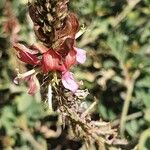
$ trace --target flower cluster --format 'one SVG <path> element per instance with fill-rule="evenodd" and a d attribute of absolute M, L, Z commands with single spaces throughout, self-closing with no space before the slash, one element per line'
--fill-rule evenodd
<path fill-rule="evenodd" d="M 19 43 L 14 43 L 13 46 L 16 50 L 18 53 L 18 58 L 24 63 L 32 65 L 34 69 L 34 71 L 29 71 L 28 73 L 22 74 L 18 74 L 17 79 L 16 77 L 15 82 L 18 82 L 18 80 L 23 79 L 29 82 L 29 92 L 30 94 L 34 94 L 37 90 L 38 88 L 36 80 L 36 75 L 40 72 L 46 74 L 50 72 L 59 72 L 61 76 L 61 79 L 63 86 L 73 92 L 74 92 L 78 89 L 78 85 L 75 81 L 71 72 L 69 71 L 72 66 L 78 63 L 84 63 L 86 59 L 86 52 L 83 50 L 75 47 L 75 38 L 78 32 L 79 26 L 78 20 L 74 14 L 68 12 L 61 24 L 61 26 L 56 28 L 56 24 L 57 20 L 56 18 L 52 21 L 49 23 L 56 23 L 52 25 L 51 26 L 52 29 L 50 33 L 47 29 L 35 19 L 33 13 L 31 13 L 33 9 L 37 10 L 36 5 L 34 6 L 30 5 L 33 7 L 29 7 L 30 12 L 30 16 L 34 23 L 34 29 L 36 36 L 43 43 L 36 43 L 29 47 L 27 47 Z M 65 5 L 64 9 L 66 7 L 66 3 Z M 49 25 L 46 26 L 49 27 Z M 44 13 L 43 16 L 44 18 Z M 46 33 L 48 34 L 43 34 Z"/>
<path fill-rule="evenodd" d="M 38 44 L 33 45 L 29 48 L 21 44 L 17 43 L 16 43 L 13 45 L 16 50 L 18 53 L 18 57 L 21 61 L 31 65 L 36 69 L 29 71 L 26 73 L 22 74 L 18 74 L 17 78 L 15 79 L 15 83 L 16 82 L 21 79 L 28 81 L 29 85 L 29 89 L 28 93 L 33 94 L 35 94 L 38 88 L 38 83 L 36 80 L 36 75 L 39 71 L 44 73 L 45 74 L 51 71 L 57 71 L 61 73 L 61 79 L 62 83 L 65 88 L 70 90 L 70 91 L 74 92 L 78 89 L 78 85 L 75 81 L 72 74 L 69 70 L 71 67 L 72 66 L 78 63 L 84 63 L 86 59 L 86 52 L 83 50 L 75 47 L 71 47 L 71 48 L 65 57 L 59 52 L 59 50 L 56 51 L 52 49 L 50 49 L 38 43 Z"/>

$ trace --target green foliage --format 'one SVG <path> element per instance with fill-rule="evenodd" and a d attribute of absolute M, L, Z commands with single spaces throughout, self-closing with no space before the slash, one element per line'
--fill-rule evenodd
<path fill-rule="evenodd" d="M 132 79 L 137 71 L 139 74 L 135 81 L 133 90 L 130 96 L 130 103 L 127 114 L 130 116 L 136 114 L 137 112 L 141 112 L 141 116 L 136 116 L 128 120 L 128 115 L 127 117 L 127 121 L 125 129 L 125 134 L 127 138 L 132 139 L 141 137 L 142 138 L 144 130 L 150 127 L 149 122 L 150 94 L 150 74 L 149 70 L 150 64 L 149 58 L 150 52 L 149 46 L 150 42 L 150 32 L 149 28 L 150 24 L 149 19 L 149 1 L 141 1 L 137 2 L 131 10 L 130 7 L 130 1 L 127 2 L 123 1 L 119 3 L 119 1 L 98 1 L 83 1 L 83 4 L 77 4 L 81 2 L 74 1 L 73 5 L 75 11 L 79 11 L 79 17 L 82 23 L 86 24 L 87 30 L 84 35 L 80 38 L 79 45 L 83 47 L 87 50 L 88 54 L 88 59 L 84 69 L 86 72 L 90 71 L 93 75 L 93 82 L 90 81 L 91 77 L 88 78 L 88 73 L 86 79 L 84 78 L 86 84 L 85 86 L 90 88 L 90 93 L 95 96 L 99 99 L 99 105 L 98 110 L 101 117 L 106 120 L 111 120 L 119 117 L 121 114 L 124 102 L 126 99 L 127 90 L 130 86 Z M 140 144 L 139 149 L 143 149 L 145 147 L 150 148 L 149 143 L 149 137 L 145 135 L 145 140 Z M 109 70 L 113 70 L 115 72 L 114 75 L 107 78 Z M 119 6 L 120 4 L 120 9 L 115 9 Z M 127 83 L 128 79 L 131 81 Z"/>
<path fill-rule="evenodd" d="M 141 136 L 139 144 L 139 149 L 148 150 L 149 149 L 150 141 L 150 129 L 148 129 L 144 131 Z"/>

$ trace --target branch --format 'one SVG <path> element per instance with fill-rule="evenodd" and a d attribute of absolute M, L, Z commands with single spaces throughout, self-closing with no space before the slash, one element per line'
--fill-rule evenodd
<path fill-rule="evenodd" d="M 137 112 L 127 116 L 126 119 L 126 121 L 128 121 L 136 119 L 143 116 L 143 114 L 140 110 L 140 112 Z M 112 128 L 113 127 L 115 127 L 119 125 L 120 121 L 120 119 L 117 119 L 115 120 L 111 123 Z"/>
<path fill-rule="evenodd" d="M 126 97 L 124 103 L 123 109 L 120 122 L 120 133 L 122 137 L 124 134 L 125 128 L 125 124 L 127 119 L 127 115 L 130 103 L 132 96 L 132 95 L 134 88 L 135 80 L 139 77 L 140 73 L 140 71 L 138 70 L 136 70 L 132 77 L 132 78 L 131 80 L 128 76 L 128 71 L 126 75 L 127 75 L 126 78 L 126 86 L 127 90 Z"/>
<path fill-rule="evenodd" d="M 128 4 L 120 14 L 115 18 L 112 26 L 115 27 L 124 19 L 126 18 L 126 17 L 132 10 L 140 1 L 141 0 L 130 0 L 132 1 L 128 0 Z"/>

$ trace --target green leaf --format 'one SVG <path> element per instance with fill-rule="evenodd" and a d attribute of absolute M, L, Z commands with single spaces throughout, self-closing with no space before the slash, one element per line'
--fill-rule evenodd
<path fill-rule="evenodd" d="M 5 128 L 7 135 L 12 135 L 16 133 L 16 129 L 15 131 L 14 126 L 16 119 L 16 118 L 13 108 L 9 106 L 6 106 L 6 108 L 5 106 L 3 110 L 2 108 L 2 113 L 0 117 L 0 126 L 3 126 Z"/>
<path fill-rule="evenodd" d="M 126 128 L 127 132 L 131 135 L 130 136 L 134 137 L 136 135 L 139 128 L 139 126 L 137 120 L 132 120 L 126 124 Z"/>
<path fill-rule="evenodd" d="M 44 116 L 44 112 L 42 108 L 42 104 L 38 103 L 31 103 L 33 104 L 29 106 L 31 107 L 28 107 L 27 111 L 25 113 L 29 119 L 35 119 L 33 120 L 38 119 L 39 119 Z"/>
<path fill-rule="evenodd" d="M 150 122 L 150 108 L 145 110 L 145 116 L 144 114 L 145 121 L 146 119 L 149 123 Z"/>
<path fill-rule="evenodd" d="M 108 46 L 110 47 L 112 51 L 112 55 L 114 55 L 119 61 L 124 62 L 125 62 L 126 59 L 128 54 L 126 49 L 126 45 L 125 45 L 127 38 L 126 36 L 118 33 L 116 33 L 111 35 L 110 35 L 107 42 Z"/>
<path fill-rule="evenodd" d="M 139 150 L 150 150 L 150 128 L 146 130 L 141 134 L 139 142 Z"/>
<path fill-rule="evenodd" d="M 148 76 L 140 80 L 136 83 L 136 86 L 142 88 L 142 87 L 149 88 L 150 88 L 150 76 Z"/>
<path fill-rule="evenodd" d="M 149 92 L 147 92 L 143 90 L 137 90 L 136 93 L 136 98 L 142 100 L 142 101 L 147 108 L 149 108 L 150 106 L 150 96 Z"/>
<path fill-rule="evenodd" d="M 20 96 L 16 98 L 17 108 L 19 112 L 23 112 L 27 110 L 30 106 L 32 103 L 32 101 L 35 101 L 33 97 L 30 95 L 26 93 L 25 93 L 21 95 L 21 98 Z"/>

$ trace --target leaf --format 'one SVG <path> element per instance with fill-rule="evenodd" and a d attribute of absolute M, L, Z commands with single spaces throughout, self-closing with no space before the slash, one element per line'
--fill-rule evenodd
<path fill-rule="evenodd" d="M 99 112 L 102 116 L 104 119 L 114 120 L 116 117 L 116 116 L 112 109 L 109 109 L 104 106 L 105 105 L 100 104 L 98 108 L 99 108 Z"/>
<path fill-rule="evenodd" d="M 150 76 L 146 76 L 146 77 L 140 80 L 136 83 L 136 86 L 142 88 L 142 87 L 149 88 L 150 88 Z"/>
<path fill-rule="evenodd" d="M 141 100 L 148 109 L 150 106 L 150 96 L 149 92 L 143 91 L 145 90 L 137 90 L 136 93 L 136 98 Z"/>
<path fill-rule="evenodd" d="M 127 38 L 126 36 L 118 33 L 114 33 L 116 34 L 111 34 L 108 39 L 107 43 L 109 47 L 110 47 L 112 51 L 112 55 L 114 55 L 118 60 L 119 61 L 124 62 L 126 59 L 128 54 L 126 49 L 126 45 L 125 45 Z"/>
<path fill-rule="evenodd" d="M 138 149 L 141 150 L 149 150 L 150 148 L 150 128 L 146 130 L 141 134 L 139 142 L 139 146 Z"/>
<path fill-rule="evenodd" d="M 147 120 L 149 123 L 150 121 L 150 108 L 148 109 L 146 109 L 144 117 L 146 121 Z"/>
<path fill-rule="evenodd" d="M 137 120 L 131 120 L 130 122 L 126 124 L 126 129 L 127 131 L 130 135 L 131 136 L 133 137 L 137 134 L 139 127 Z"/>
<path fill-rule="evenodd" d="M 5 128 L 7 135 L 11 135 L 10 136 L 16 133 L 16 129 L 14 129 L 14 124 L 16 120 L 16 118 L 13 108 L 9 106 L 7 106 L 3 108 L 1 113 L 0 120 L 0 127 L 3 126 Z"/>
<path fill-rule="evenodd" d="M 21 97 L 18 97 L 16 98 L 17 108 L 19 112 L 23 112 L 27 110 L 30 106 L 32 103 L 32 101 L 34 101 L 33 97 L 26 93 L 24 93 L 24 95 L 23 93 Z"/>
<path fill-rule="evenodd" d="M 44 116 L 44 112 L 42 108 L 42 105 L 39 103 L 33 102 L 28 108 L 26 112 L 25 111 L 25 115 L 27 115 L 28 119 L 30 119 L 34 120 L 39 119 Z"/>

